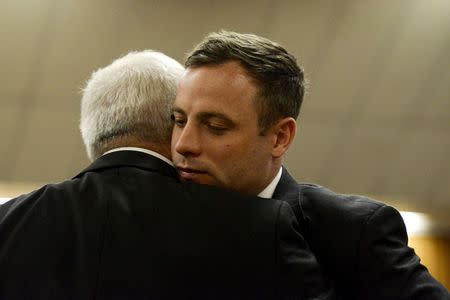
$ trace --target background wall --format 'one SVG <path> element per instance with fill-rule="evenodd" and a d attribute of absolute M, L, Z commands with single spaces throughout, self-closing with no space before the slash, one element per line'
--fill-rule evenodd
<path fill-rule="evenodd" d="M 449 289 L 450 289 L 450 238 L 446 237 L 420 236 L 422 237 L 411 237 L 408 244 L 413 247 L 422 260 L 422 263 L 429 269 L 430 273 Z"/>

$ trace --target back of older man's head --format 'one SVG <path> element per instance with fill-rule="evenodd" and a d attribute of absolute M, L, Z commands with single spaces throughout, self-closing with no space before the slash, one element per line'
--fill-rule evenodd
<path fill-rule="evenodd" d="M 177 86 L 184 69 L 177 61 L 159 52 L 147 50 L 140 52 L 132 52 L 114 61 L 109 65 L 94 72 L 84 88 L 81 103 L 81 115 L 80 128 L 82 136 L 89 158 L 93 160 L 112 148 L 125 145 L 121 145 L 120 141 L 131 140 L 161 144 L 170 146 L 172 123 L 170 119 L 170 111 L 176 95 Z"/>

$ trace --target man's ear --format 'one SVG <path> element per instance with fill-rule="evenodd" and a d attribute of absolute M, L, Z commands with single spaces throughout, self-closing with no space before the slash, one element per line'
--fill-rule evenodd
<path fill-rule="evenodd" d="M 293 141 L 296 133 L 296 121 L 291 117 L 282 119 L 272 127 L 273 132 L 272 155 L 273 157 L 278 158 L 282 156 L 286 152 Z"/>

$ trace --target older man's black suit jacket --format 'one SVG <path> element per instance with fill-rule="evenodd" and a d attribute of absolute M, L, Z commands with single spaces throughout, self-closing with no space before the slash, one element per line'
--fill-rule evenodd
<path fill-rule="evenodd" d="M 211 187 L 180 183 L 173 168 L 161 160 L 141 152 L 122 151 L 108 154 L 100 158 L 72 180 L 46 186 L 27 195 L 20 196 L 0 206 L 0 299 L 235 299 L 239 298 L 252 299 L 283 298 L 284 294 L 280 289 L 294 292 L 299 295 L 298 299 L 313 299 L 328 292 L 322 283 L 317 263 L 297 229 L 298 225 L 291 209 L 285 202 L 234 194 Z M 303 282 L 297 290 L 289 283 L 296 280 Z"/>
<path fill-rule="evenodd" d="M 407 246 L 407 233 L 402 219 L 398 211 L 391 207 L 364 197 L 349 195 L 340 195 L 322 187 L 311 184 L 298 184 L 283 167 L 283 174 L 272 197 L 287 201 L 293 209 L 297 217 L 304 236 L 324 271 L 335 284 L 335 289 L 338 299 L 382 300 L 387 299 L 430 300 L 438 300 L 450 299 L 448 291 L 430 275 L 426 268 L 420 264 L 420 260 L 413 250 Z"/>

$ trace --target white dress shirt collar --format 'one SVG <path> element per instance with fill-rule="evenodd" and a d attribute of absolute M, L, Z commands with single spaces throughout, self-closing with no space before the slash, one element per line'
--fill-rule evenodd
<path fill-rule="evenodd" d="M 282 169 L 281 166 L 277 174 L 271 182 L 263 191 L 258 194 L 259 197 L 264 198 L 272 198 L 273 195 L 277 185 L 279 182 L 281 178 L 282 173 Z"/>
<path fill-rule="evenodd" d="M 153 156 L 162 160 L 167 163 L 173 167 L 174 167 L 174 164 L 168 159 L 162 155 L 154 151 L 142 148 L 136 147 L 120 147 L 108 151 L 103 154 L 104 155 L 114 152 L 123 151 L 133 151 L 142 152 Z"/>

